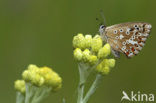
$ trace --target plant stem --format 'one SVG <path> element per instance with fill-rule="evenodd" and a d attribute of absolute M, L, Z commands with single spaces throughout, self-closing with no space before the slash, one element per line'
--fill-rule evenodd
<path fill-rule="evenodd" d="M 79 63 L 79 66 L 78 64 L 80 79 L 78 89 L 78 96 L 77 103 L 85 103 L 84 100 L 83 96 L 84 92 L 85 83 L 88 77 L 91 72 L 97 65 L 101 63 L 102 60 L 99 60 L 96 64 L 91 67 L 85 64 L 81 63 Z M 97 78 L 98 79 L 100 79 L 101 75 L 99 77 L 97 74 L 96 80 L 94 82 L 92 86 L 94 85 L 95 86 L 97 85 L 97 80 L 98 82 Z M 85 100 L 89 101 L 88 100 L 90 96 Z M 92 87 L 91 88 L 91 89 L 94 88 L 96 87 Z M 92 90 L 88 91 L 91 92 L 91 91 Z M 88 93 L 87 95 L 89 95 Z M 91 93 L 90 95 L 92 95 Z"/>
<path fill-rule="evenodd" d="M 94 93 L 98 86 L 101 81 L 102 77 L 102 75 L 98 74 L 97 74 L 96 78 L 89 90 L 86 95 L 82 103 L 87 103 L 92 94 Z"/>
<path fill-rule="evenodd" d="M 79 84 L 78 91 L 78 96 L 77 103 L 84 103 L 82 102 L 83 100 L 84 88 L 84 84 L 80 85 L 82 84 Z"/>
<path fill-rule="evenodd" d="M 25 99 L 25 103 L 31 103 L 31 100 L 33 96 L 33 92 L 35 91 L 32 91 L 31 87 L 32 89 L 32 87 L 31 83 L 26 83 L 26 92 Z"/>
<path fill-rule="evenodd" d="M 33 89 L 36 89 L 34 93 L 34 95 L 32 99 L 31 103 L 39 103 L 50 94 L 51 88 L 43 86 L 41 87 L 35 87 L 34 85 Z"/>
<path fill-rule="evenodd" d="M 24 94 L 20 93 L 22 92 L 17 92 L 16 95 L 16 103 L 24 103 L 24 98 L 25 100 Z"/>
<path fill-rule="evenodd" d="M 64 97 L 62 103 L 66 103 L 66 101 Z"/>
<path fill-rule="evenodd" d="M 77 103 L 83 103 L 83 99 L 84 89 L 85 85 L 84 85 L 86 81 L 86 79 L 87 79 L 90 72 L 88 70 L 88 66 L 87 66 L 83 64 L 79 64 L 78 66 L 79 70 L 80 78 L 78 89 L 78 96 Z"/>

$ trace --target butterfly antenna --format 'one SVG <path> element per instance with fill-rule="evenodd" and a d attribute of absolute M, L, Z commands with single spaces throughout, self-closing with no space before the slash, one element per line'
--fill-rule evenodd
<path fill-rule="evenodd" d="M 99 22 L 100 22 L 99 18 L 96 18 L 96 21 Z"/>
<path fill-rule="evenodd" d="M 99 24 L 99 26 L 103 25 L 103 23 L 98 19 L 100 18 L 96 18 L 96 20 Z"/>
<path fill-rule="evenodd" d="M 105 27 L 106 25 L 106 21 L 103 10 L 100 10 L 100 13 L 103 19 L 103 23 Z"/>

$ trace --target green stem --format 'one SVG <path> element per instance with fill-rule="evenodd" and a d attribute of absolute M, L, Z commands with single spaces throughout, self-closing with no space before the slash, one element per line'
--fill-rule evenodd
<path fill-rule="evenodd" d="M 84 92 L 85 83 L 89 75 L 94 68 L 96 68 L 97 65 L 101 63 L 102 60 L 99 60 L 96 64 L 91 67 L 83 63 L 79 63 L 78 67 L 79 69 L 80 79 L 78 89 L 78 96 L 77 103 L 85 103 L 83 102 L 84 100 L 83 96 Z M 100 76 L 97 76 L 97 80 L 98 78 Z"/>
<path fill-rule="evenodd" d="M 62 103 L 66 103 L 66 101 L 64 97 Z"/>
<path fill-rule="evenodd" d="M 84 89 L 85 85 L 84 85 L 86 81 L 87 77 L 88 78 L 90 71 L 88 71 L 88 66 L 87 66 L 83 64 L 79 64 L 78 66 L 79 70 L 80 78 L 78 89 L 78 96 L 77 103 L 83 103 L 83 99 Z"/>
<path fill-rule="evenodd" d="M 84 84 L 82 85 L 79 84 L 78 91 L 78 98 L 77 103 L 84 103 L 82 102 L 83 100 L 84 88 Z"/>
<path fill-rule="evenodd" d="M 50 94 L 52 88 L 50 87 L 48 87 L 44 86 L 40 87 L 33 85 L 30 83 L 26 83 L 26 92 L 25 103 L 39 103 Z"/>
<path fill-rule="evenodd" d="M 98 86 L 101 81 L 102 77 L 102 75 L 98 74 L 97 74 L 96 78 L 89 90 L 86 95 L 82 103 L 87 103 L 92 94 L 94 93 Z"/>
<path fill-rule="evenodd" d="M 24 94 L 20 93 L 22 92 L 17 92 L 16 95 L 16 103 L 24 103 L 24 98 L 25 100 Z"/>
<path fill-rule="evenodd" d="M 36 88 L 36 92 L 35 90 L 33 98 L 31 102 L 32 103 L 39 103 L 50 94 L 51 88 L 43 86 L 41 87 L 35 87 L 35 86 L 32 88 Z"/>
<path fill-rule="evenodd" d="M 35 91 L 32 91 L 32 87 L 31 83 L 26 83 L 26 92 L 25 96 L 26 94 L 25 99 L 25 103 L 31 103 L 31 100 L 33 96 L 33 92 Z"/>

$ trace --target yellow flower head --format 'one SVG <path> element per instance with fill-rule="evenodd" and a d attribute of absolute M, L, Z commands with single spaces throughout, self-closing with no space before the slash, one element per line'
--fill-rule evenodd
<path fill-rule="evenodd" d="M 83 35 L 84 34 L 79 33 L 78 35 L 73 38 L 73 47 L 76 48 L 84 49 L 85 47 L 85 39 Z"/>
<path fill-rule="evenodd" d="M 92 65 L 96 64 L 98 60 L 97 56 L 93 55 L 90 55 L 89 59 L 89 63 Z"/>
<path fill-rule="evenodd" d="M 44 86 L 42 85 L 48 86 L 54 88 L 60 87 L 61 84 L 62 86 L 62 78 L 55 72 L 50 68 L 48 67 L 38 67 L 35 65 L 29 65 L 27 70 L 24 71 L 22 75 L 22 76 L 24 80 L 33 84 L 37 86 Z"/>
<path fill-rule="evenodd" d="M 115 65 L 115 59 L 108 59 L 110 69 L 111 67 L 112 69 Z"/>
<path fill-rule="evenodd" d="M 92 36 L 90 35 L 85 35 L 85 41 L 84 39 L 85 44 L 85 48 L 90 48 L 92 43 Z"/>
<path fill-rule="evenodd" d="M 82 60 L 83 54 L 80 48 L 76 48 L 74 51 L 74 56 L 75 60 L 80 61 Z"/>
<path fill-rule="evenodd" d="M 96 67 L 96 71 L 101 74 L 104 75 L 108 74 L 110 71 L 110 69 L 114 67 L 115 65 L 115 60 L 113 59 L 105 59 Z"/>
<path fill-rule="evenodd" d="M 84 62 L 88 62 L 90 58 L 90 55 L 91 53 L 89 49 L 85 49 L 82 54 L 83 54 L 83 57 L 82 58 Z"/>
<path fill-rule="evenodd" d="M 93 52 L 98 52 L 100 48 L 101 48 L 103 43 L 101 42 L 103 42 L 100 36 L 98 35 L 97 35 L 93 38 L 91 46 Z"/>
<path fill-rule="evenodd" d="M 16 90 L 24 94 L 25 92 L 25 81 L 23 80 L 17 80 L 14 82 L 14 86 Z"/>
<path fill-rule="evenodd" d="M 107 65 L 108 69 L 107 67 L 106 69 L 106 65 L 104 70 L 105 72 L 107 69 L 107 73 L 109 69 L 108 68 L 113 68 L 115 64 L 115 60 L 113 59 L 107 60 L 106 58 L 110 55 L 111 51 L 111 48 L 109 44 L 108 43 L 104 45 L 100 35 L 95 35 L 92 39 L 92 36 L 91 35 L 87 35 L 83 36 L 83 34 L 79 34 L 75 36 L 74 35 L 73 42 L 74 52 L 73 52 L 75 60 L 79 62 L 83 63 L 87 65 L 92 66 L 98 63 L 99 63 L 99 61 L 103 60 L 101 64 Z M 102 59 L 106 59 L 104 60 Z"/>
<path fill-rule="evenodd" d="M 110 56 L 111 50 L 111 48 L 109 44 L 108 43 L 106 44 L 101 48 L 100 49 L 98 53 L 98 58 L 106 58 L 109 54 Z"/>

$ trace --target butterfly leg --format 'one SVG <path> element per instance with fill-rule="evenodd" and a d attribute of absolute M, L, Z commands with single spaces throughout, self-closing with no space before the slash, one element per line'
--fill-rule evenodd
<path fill-rule="evenodd" d="M 120 58 L 120 52 L 117 51 L 113 49 L 111 49 L 112 53 L 115 57 Z"/>

